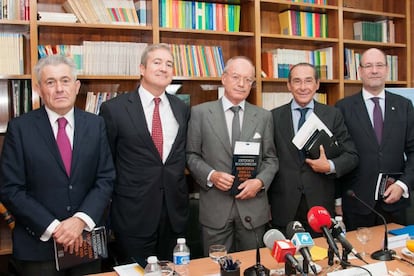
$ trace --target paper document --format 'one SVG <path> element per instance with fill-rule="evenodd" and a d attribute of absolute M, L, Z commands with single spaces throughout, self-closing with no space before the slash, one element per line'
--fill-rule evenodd
<path fill-rule="evenodd" d="M 301 151 L 303 147 L 316 130 L 325 130 L 325 131 L 331 138 L 333 135 L 332 133 L 328 128 L 319 118 L 315 113 L 312 113 L 306 120 L 302 127 L 299 130 L 292 140 L 293 144 Z"/>

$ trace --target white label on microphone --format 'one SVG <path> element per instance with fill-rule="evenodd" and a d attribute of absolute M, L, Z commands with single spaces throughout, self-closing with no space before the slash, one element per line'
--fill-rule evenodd
<path fill-rule="evenodd" d="M 349 268 L 347 269 L 341 270 L 333 272 L 327 273 L 327 276 L 369 276 L 368 272 L 365 271 L 360 268 Z M 372 275 L 379 276 L 384 276 L 389 275 L 388 272 L 387 267 L 385 262 L 379 262 L 377 263 L 370 264 L 368 265 L 364 265 L 363 267 L 370 271 Z"/>

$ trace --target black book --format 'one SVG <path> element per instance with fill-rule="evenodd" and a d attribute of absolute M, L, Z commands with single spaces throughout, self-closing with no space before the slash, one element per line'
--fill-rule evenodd
<path fill-rule="evenodd" d="M 320 155 L 320 145 L 323 145 L 327 158 L 330 159 L 334 158 L 340 155 L 342 151 L 341 150 L 334 136 L 330 137 L 325 130 L 319 130 L 317 129 L 311 136 L 305 144 L 303 149 L 307 158 L 314 159 L 318 159 Z"/>
<path fill-rule="evenodd" d="M 384 194 L 386 190 L 388 187 L 396 182 L 402 174 L 401 172 L 392 173 L 388 173 L 383 172 L 379 173 L 375 192 L 375 200 L 381 199 L 385 199 Z"/>

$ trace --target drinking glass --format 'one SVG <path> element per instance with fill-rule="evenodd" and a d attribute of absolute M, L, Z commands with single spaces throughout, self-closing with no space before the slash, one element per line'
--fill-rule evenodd
<path fill-rule="evenodd" d="M 209 256 L 214 262 L 218 263 L 219 259 L 227 255 L 227 250 L 225 246 L 225 245 L 218 244 L 214 244 L 209 247 Z"/>
<path fill-rule="evenodd" d="M 371 241 L 372 235 L 371 230 L 367 227 L 358 227 L 356 233 L 357 239 L 362 243 L 363 247 L 363 249 L 361 255 L 364 256 L 366 255 L 365 250 L 365 246 L 370 239 Z"/>
<path fill-rule="evenodd" d="M 161 268 L 162 276 L 173 276 L 174 274 L 175 268 L 174 263 L 170 262 L 172 261 L 165 260 L 161 260 L 157 262 L 159 264 Z"/>

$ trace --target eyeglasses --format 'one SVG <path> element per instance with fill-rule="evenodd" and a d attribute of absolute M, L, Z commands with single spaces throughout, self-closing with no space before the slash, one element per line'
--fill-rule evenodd
<path fill-rule="evenodd" d="M 360 67 L 364 69 L 370 70 L 374 68 L 374 67 L 381 70 L 382 69 L 383 69 L 388 65 L 383 63 L 379 63 L 373 64 L 370 63 L 363 65 L 361 63 Z"/>
<path fill-rule="evenodd" d="M 291 81 L 292 85 L 297 86 L 301 86 L 303 83 L 305 86 L 309 86 L 314 84 L 315 82 L 314 78 L 308 78 L 303 80 L 296 78 Z"/>
<path fill-rule="evenodd" d="M 229 75 L 230 78 L 233 83 L 240 83 L 241 80 L 243 80 L 243 83 L 247 83 L 250 86 L 252 86 L 255 81 L 254 79 L 247 77 L 243 77 L 237 74 L 233 74 Z"/>

